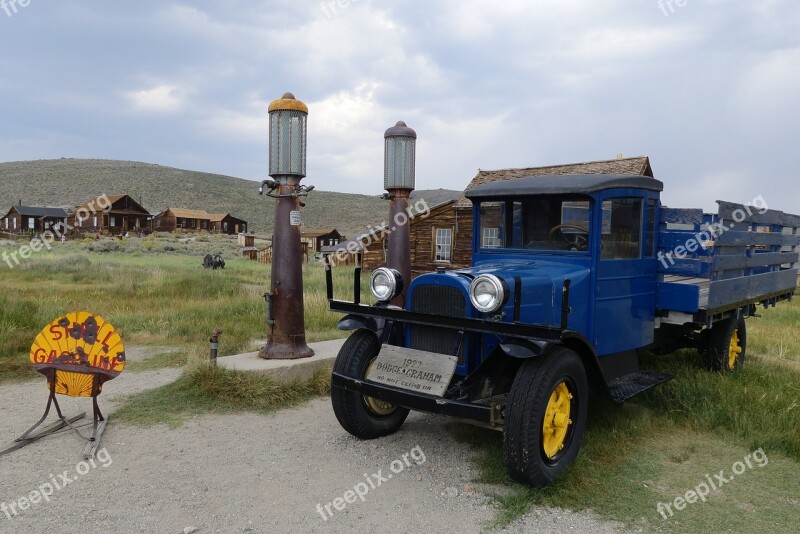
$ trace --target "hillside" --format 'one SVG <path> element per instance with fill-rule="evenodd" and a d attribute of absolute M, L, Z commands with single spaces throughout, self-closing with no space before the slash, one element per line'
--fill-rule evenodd
<path fill-rule="evenodd" d="M 261 234 L 271 233 L 274 217 L 274 200 L 258 194 L 258 183 L 249 180 L 208 173 L 184 170 L 153 164 L 125 161 L 74 159 L 63 159 L 0 163 L 0 211 L 5 212 L 10 206 L 19 202 L 29 205 L 74 206 L 101 195 L 128 194 L 154 214 L 169 206 L 204 210 L 214 213 L 229 212 L 248 221 L 252 231 Z M 377 197 L 315 190 L 305 201 L 307 205 L 303 210 L 303 223 L 308 226 L 334 226 L 341 232 L 350 237 L 363 233 L 370 226 L 385 220 L 388 214 L 388 204 Z M 445 190 L 431 190 L 429 204 L 434 205 L 459 193 Z M 427 192 L 419 192 L 424 198 Z"/>

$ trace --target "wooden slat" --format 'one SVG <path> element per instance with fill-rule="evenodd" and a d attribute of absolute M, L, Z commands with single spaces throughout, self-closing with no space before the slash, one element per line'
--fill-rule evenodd
<path fill-rule="evenodd" d="M 785 225 L 786 215 L 784 212 L 776 210 L 767 210 L 762 214 L 763 208 L 759 209 L 754 206 L 747 206 L 740 204 L 724 201 L 717 201 L 719 206 L 718 211 L 719 217 L 725 219 L 739 219 L 743 222 L 749 222 L 758 224 L 779 225 Z M 734 218 L 734 213 L 738 216 Z"/>
<path fill-rule="evenodd" d="M 755 300 L 762 296 L 782 290 L 791 291 L 797 287 L 797 270 L 793 269 L 711 282 L 709 293 L 708 310 L 734 303 Z"/>
<path fill-rule="evenodd" d="M 664 257 L 663 262 L 659 261 L 659 268 L 660 272 L 692 276 L 710 276 L 711 263 L 703 259 L 679 259 Z M 666 262 L 667 267 L 663 268 Z"/>
<path fill-rule="evenodd" d="M 779 245 L 790 246 L 800 244 L 800 236 L 782 234 L 775 232 L 756 232 L 734 231 L 727 231 L 718 237 L 715 242 L 715 247 L 730 246 L 741 246 L 762 245 L 775 246 Z"/>
<path fill-rule="evenodd" d="M 661 206 L 661 221 L 665 223 L 686 224 L 702 224 L 704 215 L 703 210 L 699 209 L 690 209 L 670 208 Z"/>
<path fill-rule="evenodd" d="M 790 253 L 757 253 L 751 256 L 739 255 L 718 255 L 714 257 L 713 264 L 713 270 L 718 271 L 776 265 L 791 264 L 795 263 L 800 255 L 794 251 Z"/>

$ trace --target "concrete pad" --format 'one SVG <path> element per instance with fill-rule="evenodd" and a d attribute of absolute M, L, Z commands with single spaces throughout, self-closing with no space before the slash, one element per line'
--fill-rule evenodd
<path fill-rule="evenodd" d="M 254 352 L 236 355 L 221 357 L 217 359 L 218 366 L 226 369 L 244 371 L 264 373 L 282 383 L 289 383 L 295 380 L 307 380 L 320 368 L 332 369 L 336 357 L 345 339 L 340 339 L 314 343 L 310 343 L 309 347 L 313 349 L 315 353 L 313 357 L 294 360 L 267 360 L 258 357 L 259 352 Z"/>

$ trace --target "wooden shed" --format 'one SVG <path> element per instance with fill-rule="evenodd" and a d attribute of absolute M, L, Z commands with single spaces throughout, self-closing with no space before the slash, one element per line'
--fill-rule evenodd
<path fill-rule="evenodd" d="M 305 227 L 304 225 L 301 229 L 301 242 L 306 243 L 307 247 L 310 252 L 321 252 L 324 247 L 335 246 L 342 242 L 344 238 L 334 227 Z"/>
<path fill-rule="evenodd" d="M 214 233 L 221 233 L 231 235 L 235 235 L 247 232 L 247 222 L 228 213 L 222 214 L 209 214 L 210 231 Z"/>
<path fill-rule="evenodd" d="M 410 220 L 411 262 L 413 276 L 433 270 L 440 265 L 449 268 L 461 267 L 469 265 L 471 227 L 466 231 L 461 231 L 465 220 L 471 225 L 471 203 L 466 206 L 455 200 L 449 200 L 430 209 L 428 214 L 417 214 Z M 350 264 L 359 262 L 366 271 L 385 265 L 388 248 L 389 227 L 382 227 L 359 237 L 336 245 L 323 247 L 322 252 L 332 258 L 336 264 Z"/>

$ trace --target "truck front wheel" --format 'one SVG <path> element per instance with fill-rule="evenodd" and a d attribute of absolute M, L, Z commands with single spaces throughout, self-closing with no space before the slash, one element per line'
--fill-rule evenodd
<path fill-rule="evenodd" d="M 361 439 L 373 439 L 394 433 L 401 427 L 409 413 L 408 409 L 392 405 L 383 401 L 335 386 L 331 390 L 331 399 L 334 412 L 341 426 L 352 435 Z M 375 334 L 369 330 L 361 329 L 356 331 L 345 341 L 338 354 L 334 366 L 334 371 L 352 378 L 363 379 L 375 361 L 380 350 L 380 344 Z"/>
<path fill-rule="evenodd" d="M 503 441 L 505 461 L 510 476 L 517 481 L 539 487 L 547 486 L 561 476 L 577 457 L 586 423 L 588 410 L 588 385 L 584 365 L 577 353 L 565 348 L 559 348 L 545 356 L 532 359 L 522 365 L 512 385 L 505 416 Z"/>
<path fill-rule="evenodd" d="M 724 374 L 736 374 L 743 368 L 745 358 L 747 339 L 745 318 L 741 315 L 737 318 L 729 318 L 716 323 L 711 330 L 709 349 L 712 368 Z"/>

